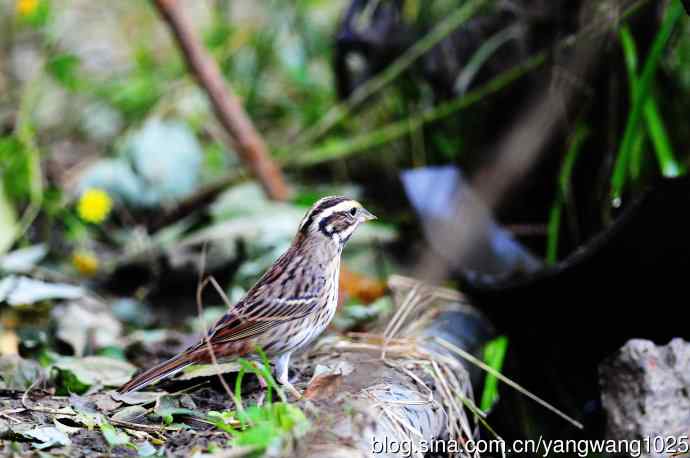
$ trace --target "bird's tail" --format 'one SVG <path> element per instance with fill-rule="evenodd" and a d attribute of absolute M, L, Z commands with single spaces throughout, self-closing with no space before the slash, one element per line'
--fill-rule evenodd
<path fill-rule="evenodd" d="M 174 374 L 195 362 L 193 356 L 185 352 L 159 364 L 135 377 L 118 389 L 118 393 L 125 393 L 138 390 Z"/>

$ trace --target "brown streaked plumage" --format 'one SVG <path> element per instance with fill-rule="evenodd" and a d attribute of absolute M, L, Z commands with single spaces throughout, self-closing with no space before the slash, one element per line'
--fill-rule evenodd
<path fill-rule="evenodd" d="M 136 376 L 118 390 L 122 393 L 140 389 L 175 373 L 191 364 L 200 363 L 208 364 L 212 361 L 207 342 L 212 346 L 216 359 L 224 361 L 252 354 L 257 347 L 262 348 L 274 363 L 278 381 L 295 394 L 300 395 L 288 382 L 288 369 L 290 354 L 312 342 L 328 325 L 333 317 L 337 304 L 340 258 L 343 247 L 359 224 L 375 217 L 354 200 L 339 196 L 329 196 L 318 201 L 304 217 L 292 245 L 272 266 L 238 303 L 214 324 L 207 336 L 178 355 Z"/>

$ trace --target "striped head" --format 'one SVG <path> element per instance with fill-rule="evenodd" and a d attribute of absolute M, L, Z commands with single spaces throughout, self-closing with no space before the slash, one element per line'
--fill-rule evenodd
<path fill-rule="evenodd" d="M 299 233 L 308 239 L 317 240 L 329 240 L 341 247 L 347 242 L 360 223 L 377 218 L 368 211 L 357 201 L 340 196 L 329 196 L 321 199 L 307 212 L 299 227 Z M 318 237 L 325 237 L 325 239 L 314 239 Z"/>

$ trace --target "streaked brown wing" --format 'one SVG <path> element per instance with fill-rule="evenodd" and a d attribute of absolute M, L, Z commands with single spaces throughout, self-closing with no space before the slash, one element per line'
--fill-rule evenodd
<path fill-rule="evenodd" d="M 254 308 L 252 316 L 246 315 L 237 309 L 231 310 L 222 317 L 209 332 L 211 343 L 219 343 L 237 341 L 257 336 L 282 323 L 306 317 L 315 311 L 319 303 L 316 295 L 307 296 L 284 299 L 277 298 L 262 303 L 263 309 Z"/>
<path fill-rule="evenodd" d="M 323 271 L 313 272 L 308 270 L 311 264 L 296 252 L 298 248 L 294 245 L 281 256 L 239 303 L 218 321 L 209 333 L 211 341 L 220 343 L 241 340 L 256 336 L 282 323 L 306 317 L 315 311 L 324 292 L 326 281 Z M 310 281 L 298 281 L 296 277 L 309 278 Z"/>

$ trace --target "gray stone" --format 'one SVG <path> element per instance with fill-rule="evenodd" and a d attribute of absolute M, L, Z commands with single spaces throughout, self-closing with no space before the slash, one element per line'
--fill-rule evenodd
<path fill-rule="evenodd" d="M 667 346 L 657 346 L 651 341 L 636 339 L 628 341 L 617 353 L 603 362 L 599 367 L 599 375 L 602 403 L 607 416 L 606 425 L 607 438 L 613 439 L 651 441 L 653 446 L 650 455 L 664 454 L 657 446 L 664 442 L 671 446 L 674 440 L 668 437 L 673 436 L 681 440 L 680 446 L 684 448 L 690 429 L 690 343 L 676 337 Z"/>

